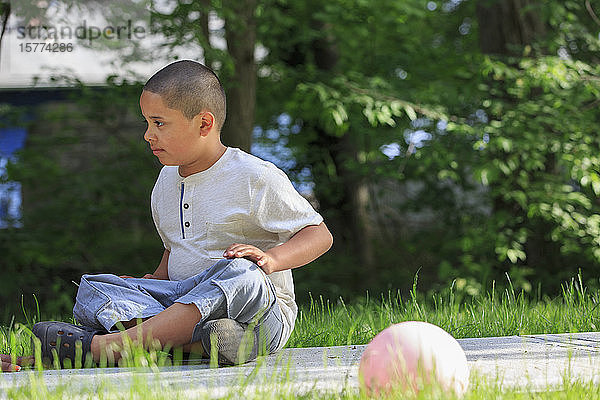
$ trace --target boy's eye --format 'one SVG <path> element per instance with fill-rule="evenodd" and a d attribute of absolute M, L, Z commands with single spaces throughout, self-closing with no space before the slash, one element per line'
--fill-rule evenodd
<path fill-rule="evenodd" d="M 164 125 L 164 123 L 160 121 L 154 121 L 155 126 L 160 127 Z"/>

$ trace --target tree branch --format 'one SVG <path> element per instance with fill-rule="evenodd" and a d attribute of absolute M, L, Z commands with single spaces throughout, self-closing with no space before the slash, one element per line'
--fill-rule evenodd
<path fill-rule="evenodd" d="M 5 34 L 6 28 L 11 11 L 11 7 L 10 2 L 6 3 L 0 3 L 0 9 L 2 21 L 1 22 L 2 25 L 0 35 L 0 62 L 1 60 L 1 47 L 3 39 Z"/>
<path fill-rule="evenodd" d="M 595 13 L 593 9 L 589 0 L 586 0 L 585 3 L 586 8 L 588 12 L 594 21 L 597 25 L 600 25 L 600 19 Z"/>
<path fill-rule="evenodd" d="M 371 97 L 380 99 L 386 101 L 392 102 L 393 101 L 400 103 L 404 107 L 408 106 L 414 109 L 418 113 L 430 118 L 435 119 L 446 119 L 455 122 L 459 121 L 458 117 L 452 115 L 448 116 L 446 114 L 412 103 L 408 101 L 391 96 L 386 95 L 368 90 L 352 84 L 346 81 L 345 86 L 352 91 L 359 94 L 367 95 Z"/>

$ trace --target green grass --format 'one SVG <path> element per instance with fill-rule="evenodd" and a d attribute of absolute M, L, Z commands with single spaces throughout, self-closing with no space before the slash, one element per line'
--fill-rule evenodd
<path fill-rule="evenodd" d="M 334 303 L 319 298 L 312 301 L 309 306 L 301 307 L 293 334 L 288 343 L 288 347 L 330 346 L 367 343 L 379 332 L 392 324 L 409 320 L 422 320 L 438 325 L 457 338 L 503 336 L 509 335 L 595 331 L 600 324 L 600 292 L 585 289 L 579 277 L 564 285 L 561 295 L 555 298 L 530 296 L 512 289 L 494 290 L 484 296 L 466 297 L 457 295 L 451 285 L 444 293 L 426 296 L 418 291 L 415 285 L 405 298 L 398 293 L 391 293 L 375 299 L 367 296 L 361 301 L 346 305 L 341 299 Z M 97 390 L 78 390 L 67 386 L 49 389 L 35 377 L 36 372 L 24 372 L 32 375 L 29 384 L 0 389 L 0 395 L 9 398 L 127 398 L 166 399 L 189 398 L 190 394 L 177 387 L 164 387 L 155 382 L 135 381 L 125 394 L 108 384 Z M 501 389 L 496 382 L 488 382 L 472 376 L 471 386 L 463 399 L 600 399 L 600 386 L 585 382 L 565 383 L 559 387 L 549 387 L 543 392 L 524 390 Z M 22 355 L 31 353 L 28 330 L 39 316 L 38 310 L 27 316 L 25 323 L 12 323 L 0 328 L 0 352 Z M 303 396 L 297 396 L 278 389 L 275 382 L 273 387 L 268 385 L 264 388 L 242 393 L 234 390 L 224 398 L 288 399 L 364 399 L 364 395 L 351 389 L 338 394 L 311 393 Z M 167 357 L 164 352 L 131 348 L 121 365 L 146 370 L 178 363 L 178 357 Z M 451 398 L 445 393 L 439 393 L 429 387 L 414 398 L 431 399 Z M 194 394 L 193 398 L 208 398 L 208 395 Z"/>
<path fill-rule="evenodd" d="M 119 387 L 106 381 L 93 388 L 78 388 L 63 384 L 49 390 L 38 376 L 32 373 L 29 379 L 29 384 L 11 387 L 0 392 L 3 398 L 12 399 L 45 399 L 49 400 L 68 399 L 139 399 L 143 400 L 182 399 L 207 399 L 216 398 L 215 394 L 205 391 L 191 391 L 183 385 L 169 386 L 161 384 L 159 380 L 151 380 L 143 376 L 135 377 L 127 388 Z M 502 400 L 545 399 L 593 400 L 600 399 L 600 386 L 584 382 L 568 383 L 555 387 L 549 387 L 544 391 L 531 391 L 524 389 L 502 389 L 498 385 L 474 377 L 468 390 L 462 398 L 451 393 L 445 392 L 434 386 L 425 386 L 417 393 L 398 392 L 374 398 L 385 399 L 446 400 L 462 399 L 467 400 L 495 399 Z M 343 389 L 340 393 L 311 391 L 298 395 L 283 384 L 271 383 L 258 388 L 250 387 L 233 388 L 220 394 L 218 398 L 235 400 L 244 399 L 269 400 L 274 399 L 305 400 L 365 400 L 371 398 L 364 393 L 351 388 Z"/>
<path fill-rule="evenodd" d="M 437 294 L 426 297 L 416 290 L 416 283 L 406 300 L 398 293 L 385 295 L 377 299 L 367 297 L 361 302 L 349 305 L 340 300 L 335 304 L 321 299 L 312 301 L 309 307 L 300 309 L 295 328 L 288 343 L 288 347 L 301 347 L 366 344 L 379 332 L 392 324 L 410 320 L 424 321 L 440 326 L 456 338 L 505 336 L 512 335 L 595 331 L 600 325 L 600 291 L 591 292 L 584 287 L 579 277 L 563 286 L 562 295 L 555 298 L 546 297 L 535 299 L 522 292 L 516 293 L 510 285 L 507 289 L 472 298 L 457 298 L 451 286 L 445 295 Z"/>

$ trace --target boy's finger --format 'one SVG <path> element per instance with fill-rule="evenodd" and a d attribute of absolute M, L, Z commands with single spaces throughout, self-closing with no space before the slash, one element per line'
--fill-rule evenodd
<path fill-rule="evenodd" d="M 30 366 L 34 365 L 35 361 L 35 357 L 33 356 L 19 356 L 21 357 L 17 357 L 17 364 L 22 367 L 25 366 Z"/>
<path fill-rule="evenodd" d="M 11 364 L 10 362 L 2 361 L 1 364 L 1 368 L 3 372 L 17 372 L 21 370 L 21 368 L 19 365 Z"/>
<path fill-rule="evenodd" d="M 227 252 L 232 250 L 240 246 L 240 244 L 236 243 L 234 243 L 230 245 L 225 251 Z"/>
<path fill-rule="evenodd" d="M 247 252 L 247 251 L 252 250 L 252 248 L 244 245 L 235 245 L 237 246 L 232 246 L 226 250 L 224 254 L 227 255 L 233 255 L 237 256 Z"/>
<path fill-rule="evenodd" d="M 233 244 L 235 245 L 231 245 L 228 249 L 227 247 L 226 251 L 231 252 L 235 252 L 248 246 L 241 244 Z"/>
<path fill-rule="evenodd" d="M 237 251 L 236 252 L 236 256 L 241 257 L 247 257 L 252 259 L 253 260 L 257 260 L 261 257 L 261 253 L 256 250 L 257 249 L 251 248 L 246 248 L 248 249 L 244 249 Z"/>
<path fill-rule="evenodd" d="M 33 356 L 20 356 L 16 358 L 16 360 L 18 364 L 27 363 L 31 363 L 35 360 Z M 10 364 L 12 364 L 13 360 L 13 356 L 9 354 L 0 354 L 0 362 Z"/>

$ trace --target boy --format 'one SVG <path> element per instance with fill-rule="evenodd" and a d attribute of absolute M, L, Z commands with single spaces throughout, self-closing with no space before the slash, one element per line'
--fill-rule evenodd
<path fill-rule="evenodd" d="M 52 321 L 36 323 L 32 331 L 40 340 L 42 357 L 52 358 L 52 349 L 56 350 L 59 360 L 74 359 L 76 343 L 81 341 L 83 354 L 90 352 L 96 363 L 103 355 L 115 361 L 119 360 L 123 334 L 116 329 L 121 324 L 126 328 L 125 333 L 136 343 L 140 337 L 145 347 L 157 341 L 163 346 L 182 347 L 184 351 L 203 350 L 207 355 L 216 344 L 220 364 L 234 364 L 251 360 L 257 356 L 260 347 L 271 353 L 283 348 L 291 333 L 297 312 L 294 296 L 291 269 L 311 262 L 329 249 L 333 239 L 322 218 L 295 190 L 284 173 L 269 163 L 221 143 L 220 131 L 225 119 L 225 93 L 217 77 L 210 69 L 195 61 L 185 60 L 167 65 L 147 81 L 140 98 L 141 111 L 149 125 L 143 137 L 163 166 L 153 190 L 151 200 L 153 218 L 165 249 L 156 271 L 141 278 L 107 274 L 82 276 L 73 313 L 79 325 Z M 244 337 L 250 337 L 250 345 L 239 346 Z M 247 352 L 238 354 L 238 348 L 246 348 Z"/>

